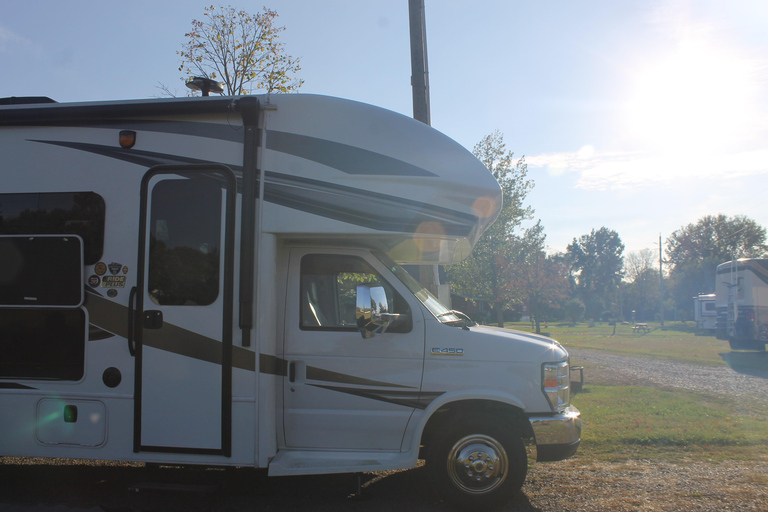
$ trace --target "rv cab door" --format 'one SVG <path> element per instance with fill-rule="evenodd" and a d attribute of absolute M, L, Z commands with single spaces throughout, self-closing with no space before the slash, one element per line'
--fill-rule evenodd
<path fill-rule="evenodd" d="M 367 251 L 336 251 L 294 248 L 290 252 L 289 275 L 285 309 L 284 346 L 283 354 L 288 366 L 283 392 L 283 423 L 284 443 L 287 447 L 301 449 L 382 450 L 400 450 L 409 421 L 415 409 L 419 407 L 425 341 L 423 316 L 416 299 Z M 385 289 L 389 313 L 400 315 L 385 332 L 366 337 L 361 334 L 356 317 L 356 291 L 360 284 Z"/>
<path fill-rule="evenodd" d="M 230 455 L 231 417 L 232 290 L 233 279 L 235 179 L 230 169 L 219 166 L 158 166 L 148 172 L 142 181 L 138 281 L 135 318 L 136 352 L 134 451 L 173 452 Z"/>

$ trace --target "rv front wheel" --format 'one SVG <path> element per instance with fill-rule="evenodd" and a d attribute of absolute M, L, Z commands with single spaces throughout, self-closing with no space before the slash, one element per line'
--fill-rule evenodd
<path fill-rule="evenodd" d="M 438 435 L 427 448 L 427 469 L 438 493 L 449 502 L 464 508 L 478 509 L 497 506 L 509 500 L 523 485 L 527 472 L 527 454 L 522 440 L 512 432 L 496 427 L 480 418 L 462 422 Z"/>

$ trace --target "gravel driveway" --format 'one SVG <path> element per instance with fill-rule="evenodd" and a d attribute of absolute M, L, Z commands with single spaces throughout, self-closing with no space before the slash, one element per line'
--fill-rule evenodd
<path fill-rule="evenodd" d="M 732 397 L 744 405 L 757 402 L 768 406 L 768 353 L 737 353 L 725 354 L 724 358 L 732 366 L 724 367 L 717 367 L 694 365 L 672 361 L 610 354 L 598 351 L 583 349 L 568 349 L 573 365 L 589 364 L 615 373 L 617 381 L 642 385 L 686 389 L 694 391 L 714 393 Z M 586 385 L 591 381 L 588 370 L 585 376 Z"/>

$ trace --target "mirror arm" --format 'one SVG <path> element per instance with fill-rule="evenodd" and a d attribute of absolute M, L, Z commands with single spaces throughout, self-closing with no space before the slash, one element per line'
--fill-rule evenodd
<path fill-rule="evenodd" d="M 378 319 L 384 323 L 372 332 L 379 334 L 384 334 L 394 321 L 395 322 L 400 316 L 400 314 L 384 313 L 374 314 L 374 320 Z"/>

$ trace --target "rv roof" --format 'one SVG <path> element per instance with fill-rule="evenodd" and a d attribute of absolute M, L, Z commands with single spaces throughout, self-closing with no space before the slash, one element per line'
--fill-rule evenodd
<path fill-rule="evenodd" d="M 63 139 L 35 133 L 24 138 L 28 142 L 70 152 L 56 156 L 70 162 L 72 151 L 140 166 L 137 172 L 162 163 L 227 165 L 240 180 L 245 174 L 264 180 L 263 231 L 291 237 L 320 236 L 328 238 L 370 238 L 370 245 L 388 252 L 396 261 L 414 263 L 449 263 L 465 258 L 484 230 L 494 221 L 501 207 L 501 189 L 489 170 L 464 147 L 431 127 L 406 116 L 374 106 L 333 97 L 301 94 L 233 97 L 176 98 L 83 103 L 17 103 L 0 106 L 0 126 L 26 130 L 77 128 Z M 133 146 L 120 148 L 116 134 L 113 145 L 95 141 L 93 131 L 79 128 L 136 131 L 140 142 Z M 255 157 L 254 146 L 263 148 Z M 163 136 L 164 144 L 152 143 Z M 251 152 L 248 163 L 243 154 Z"/>
<path fill-rule="evenodd" d="M 33 97 L 10 97 L 0 98 L 0 105 L 14 105 L 29 104 L 52 103 L 56 103 L 56 101 L 50 98 L 41 96 L 35 96 Z"/>

